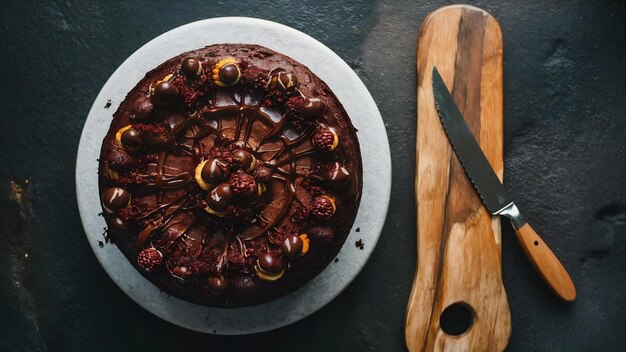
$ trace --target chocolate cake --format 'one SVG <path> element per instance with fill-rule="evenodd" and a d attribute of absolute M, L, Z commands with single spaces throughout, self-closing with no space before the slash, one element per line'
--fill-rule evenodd
<path fill-rule="evenodd" d="M 282 296 L 306 284 L 333 260 L 342 246 L 354 221 L 360 200 L 362 167 L 356 131 L 341 104 L 326 84 L 303 65 L 284 55 L 257 45 L 220 44 L 184 53 L 167 61 L 148 73 L 128 94 L 115 113 L 101 150 L 99 169 L 100 196 L 109 236 L 134 266 L 148 279 L 164 291 L 185 300 L 214 307 L 234 307 L 257 304 Z"/>

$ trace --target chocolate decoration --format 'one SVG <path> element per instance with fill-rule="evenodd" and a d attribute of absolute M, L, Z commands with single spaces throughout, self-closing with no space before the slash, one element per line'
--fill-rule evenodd
<path fill-rule="evenodd" d="M 285 256 L 290 257 L 294 257 L 299 255 L 302 253 L 303 243 L 302 239 L 298 236 L 294 235 L 289 235 L 281 244 L 281 248 Z"/>
<path fill-rule="evenodd" d="M 219 78 L 222 83 L 227 86 L 230 86 L 238 83 L 241 77 L 241 72 L 238 65 L 234 63 L 230 63 L 223 66 L 219 69 Z"/>
<path fill-rule="evenodd" d="M 223 295 L 227 291 L 229 287 L 229 280 L 222 276 L 209 276 L 206 281 L 207 283 L 207 287 L 210 293 L 217 296 Z"/>
<path fill-rule="evenodd" d="M 326 109 L 326 104 L 318 98 L 306 98 L 301 112 L 302 116 L 311 118 L 312 117 L 322 116 Z"/>
<path fill-rule="evenodd" d="M 188 57 L 184 59 L 183 59 L 181 63 L 181 70 L 185 75 L 190 76 L 192 77 L 201 75 L 203 71 L 202 65 L 201 64 L 196 58 L 192 57 Z"/>
<path fill-rule="evenodd" d="M 142 146 L 143 142 L 139 134 L 135 129 L 131 127 L 125 130 L 121 135 L 121 141 L 124 148 L 130 151 L 134 151 L 139 150 Z"/>
<path fill-rule="evenodd" d="M 187 280 L 193 273 L 193 271 L 189 268 L 185 266 L 176 266 L 172 271 L 172 275 L 183 280 Z"/>
<path fill-rule="evenodd" d="M 233 159 L 241 165 L 242 169 L 246 172 L 250 172 L 255 168 L 256 164 L 256 158 L 249 152 L 245 150 L 241 149 L 238 149 L 233 155 Z"/>
<path fill-rule="evenodd" d="M 118 234 L 124 233 L 128 231 L 128 227 L 126 223 L 121 219 L 119 217 L 115 217 L 111 220 L 110 224 L 109 229 Z"/>
<path fill-rule="evenodd" d="M 202 169 L 201 174 L 202 179 L 206 182 L 214 185 L 222 182 L 225 178 L 224 170 L 223 169 L 224 165 L 217 159 L 211 159 L 207 161 Z"/>
<path fill-rule="evenodd" d="M 337 148 L 338 142 L 338 137 L 336 133 L 332 129 L 325 127 L 321 127 L 314 133 L 312 138 L 312 142 L 315 148 L 319 150 L 328 152 L 333 150 Z"/>
<path fill-rule="evenodd" d="M 158 105 L 166 106 L 174 102 L 178 97 L 179 92 L 177 88 L 173 84 L 168 81 L 162 81 L 157 84 L 154 88 L 153 95 L 153 99 Z"/>
<path fill-rule="evenodd" d="M 332 241 L 334 235 L 334 231 L 329 227 L 324 226 L 322 227 L 314 227 L 309 230 L 308 233 L 311 238 L 312 242 L 319 245 L 324 245 Z"/>
<path fill-rule="evenodd" d="M 117 211 L 129 205 L 131 197 L 130 192 L 120 187 L 111 187 L 104 192 L 102 196 L 102 204 L 105 209 L 106 210 L 112 213 Z"/>
<path fill-rule="evenodd" d="M 149 133 L 145 133 L 141 135 L 142 139 L 143 142 L 150 148 L 155 149 L 159 149 L 165 146 L 167 143 L 166 137 L 164 135 Z"/>
<path fill-rule="evenodd" d="M 328 184 L 335 187 L 342 186 L 346 185 L 350 179 L 350 175 L 347 169 L 342 165 L 338 162 L 335 162 L 325 175 L 325 179 Z"/>
<path fill-rule="evenodd" d="M 276 88 L 283 92 L 292 92 L 299 87 L 299 82 L 297 76 L 291 73 L 283 72 L 279 72 L 273 79 Z"/>
<path fill-rule="evenodd" d="M 115 148 L 112 148 L 111 152 L 108 156 L 107 160 L 108 166 L 112 169 L 116 171 L 124 172 L 129 170 L 134 167 L 136 163 L 133 157 L 127 152 L 123 149 L 116 146 Z"/>
<path fill-rule="evenodd" d="M 336 210 L 336 206 L 333 198 L 327 195 L 322 195 L 315 198 L 313 202 L 312 209 L 311 213 L 319 219 L 326 220 L 333 216 Z"/>
<path fill-rule="evenodd" d="M 142 95 L 136 100 L 132 106 L 131 111 L 131 118 L 139 120 L 144 120 L 152 116 L 154 106 L 150 98 L 146 95 Z"/>
<path fill-rule="evenodd" d="M 233 199 L 233 195 L 231 191 L 229 183 L 222 183 L 216 187 L 210 192 L 208 197 L 209 207 L 214 211 L 218 212 L 222 212 L 226 211 L 229 205 L 231 205 Z"/>
<path fill-rule="evenodd" d="M 128 224 L 129 232 L 114 237 L 120 250 L 137 266 L 137 252 L 147 247 L 163 252 L 163 262 L 155 251 L 143 261 L 142 273 L 154 269 L 146 278 L 169 294 L 198 304 L 217 307 L 237 307 L 266 302 L 301 287 L 326 266 L 335 256 L 349 232 L 357 209 L 361 184 L 358 142 L 347 115 L 326 85 L 304 67 L 270 50 L 251 46 L 234 44 L 213 46 L 178 56 L 153 70 L 129 93 L 114 116 L 109 134 L 105 137 L 100 158 L 100 184 L 102 195 L 109 186 L 118 185 L 132 192 L 132 206 L 104 216 L 113 234 L 117 216 Z M 318 219 L 311 213 L 315 196 L 331 193 L 337 200 L 337 213 L 330 221 Z M 343 143 L 332 154 L 319 150 L 313 143 L 313 135 L 319 128 L 333 128 Z M 164 78 L 174 84 L 179 93 L 167 108 L 161 108 L 154 96 L 144 96 L 147 91 L 154 93 L 158 80 Z M 349 170 L 351 180 L 346 187 L 332 189 L 325 175 L 336 159 Z M 144 147 L 130 155 L 124 150 L 120 134 L 114 133 L 131 124 L 139 133 Z M 184 74 L 181 63 L 189 55 L 208 60 L 201 80 Z M 235 62 L 240 66 L 242 76 L 235 87 L 225 88 L 219 76 L 219 68 Z M 282 269 L 274 275 L 261 269 L 258 257 L 268 251 Z M 208 276 L 226 280 L 229 289 L 219 296 L 209 293 Z M 312 230 L 310 226 L 325 226 L 338 237 L 324 243 L 323 236 L 304 237 Z M 283 73 L 281 83 L 271 82 L 282 66 L 303 78 L 299 87 Z M 220 170 L 211 184 L 203 180 L 211 177 L 207 163 L 213 159 L 219 160 Z M 149 118 L 139 121 L 132 110 L 141 102 L 148 106 Z M 335 137 L 319 139 L 326 149 L 335 144 Z M 118 160 L 119 171 L 110 169 L 108 160 Z M 286 234 L 301 234 L 284 244 Z M 333 208 L 323 204 L 320 215 Z M 278 85 L 292 91 L 284 95 Z M 187 107 L 183 102 L 194 101 L 193 107 Z M 194 270 L 186 281 L 187 269 Z M 308 100 L 298 89 L 312 96 Z"/>
<path fill-rule="evenodd" d="M 272 274 L 276 274 L 280 273 L 283 269 L 282 262 L 275 257 L 271 253 L 267 252 L 259 257 L 257 262 L 259 266 L 259 268 L 265 272 Z"/>

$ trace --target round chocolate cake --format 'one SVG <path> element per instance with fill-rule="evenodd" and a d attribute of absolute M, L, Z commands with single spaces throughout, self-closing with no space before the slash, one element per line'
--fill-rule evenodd
<path fill-rule="evenodd" d="M 101 201 L 109 237 L 144 276 L 164 291 L 185 300 L 214 307 L 235 307 L 262 303 L 286 294 L 304 285 L 325 268 L 339 252 L 353 224 L 360 201 L 362 167 L 356 131 L 341 104 L 325 83 L 303 65 L 284 55 L 257 45 L 222 44 L 184 53 L 167 61 L 147 74 L 128 94 L 115 113 L 101 149 L 99 175 Z"/>

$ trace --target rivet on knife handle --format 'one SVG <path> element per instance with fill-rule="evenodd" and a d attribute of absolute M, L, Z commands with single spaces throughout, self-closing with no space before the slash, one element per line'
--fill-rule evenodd
<path fill-rule="evenodd" d="M 504 215 L 510 219 L 517 234 L 517 238 L 528 258 L 544 280 L 559 297 L 566 301 L 573 301 L 576 296 L 574 285 L 568 273 L 554 254 L 535 232 L 524 220 L 512 199 L 494 172 L 471 131 L 437 69 L 433 65 L 432 74 L 433 93 L 440 119 L 447 137 L 465 172 L 488 210 L 494 215 Z"/>

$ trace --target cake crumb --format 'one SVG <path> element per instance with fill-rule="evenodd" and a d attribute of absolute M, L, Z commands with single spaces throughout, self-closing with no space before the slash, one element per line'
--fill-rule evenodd
<path fill-rule="evenodd" d="M 104 242 L 99 240 L 98 243 L 99 248 L 103 248 L 104 246 Z"/>
<path fill-rule="evenodd" d="M 336 264 L 339 260 L 339 258 L 335 258 L 334 261 Z"/>
<path fill-rule="evenodd" d="M 365 249 L 364 248 L 364 243 L 362 239 L 359 239 L 359 240 L 355 242 L 355 246 L 357 247 L 361 250 Z"/>
<path fill-rule="evenodd" d="M 357 227 L 355 230 L 355 232 L 360 232 L 360 227 Z"/>
<path fill-rule="evenodd" d="M 108 99 L 104 107 L 105 108 L 109 108 L 111 105 L 111 99 Z"/>
<path fill-rule="evenodd" d="M 213 330 L 213 334 L 216 334 L 217 331 L 215 330 Z"/>

